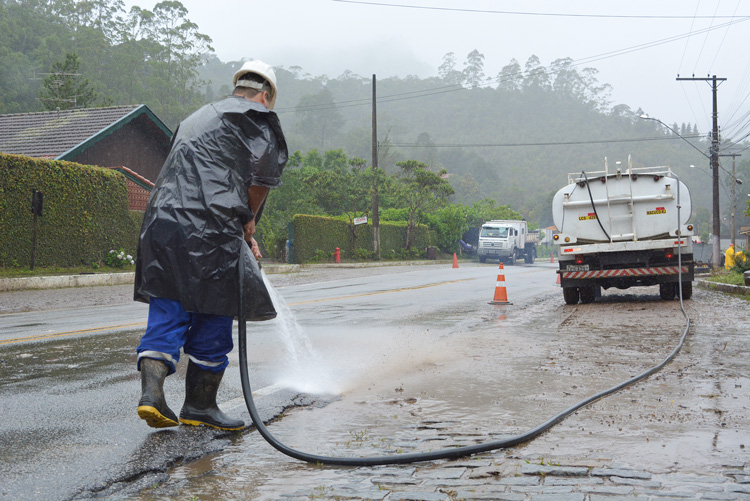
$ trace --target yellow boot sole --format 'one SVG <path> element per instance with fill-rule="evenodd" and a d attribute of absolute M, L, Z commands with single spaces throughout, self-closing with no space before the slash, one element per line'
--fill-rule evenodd
<path fill-rule="evenodd" d="M 155 407 L 143 405 L 138 407 L 138 414 L 141 419 L 145 420 L 148 426 L 155 428 L 162 428 L 178 426 L 179 423 L 161 414 Z"/>
<path fill-rule="evenodd" d="M 187 419 L 179 418 L 180 423 L 187 425 L 194 426 L 208 426 L 216 429 L 230 431 L 236 431 L 244 429 L 244 425 L 239 427 L 222 427 L 205 422 L 201 421 Z"/>

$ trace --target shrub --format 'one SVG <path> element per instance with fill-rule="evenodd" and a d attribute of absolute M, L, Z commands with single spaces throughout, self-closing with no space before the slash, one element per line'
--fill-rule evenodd
<path fill-rule="evenodd" d="M 374 255 L 374 252 L 366 249 L 359 248 L 355 251 L 354 255 L 354 259 L 360 261 L 367 261 L 372 259 Z"/>
<path fill-rule="evenodd" d="M 108 252 L 105 258 L 105 263 L 109 266 L 115 268 L 121 268 L 127 265 L 135 265 L 132 255 L 126 254 L 124 250 L 120 249 L 119 251 L 111 250 Z"/>
<path fill-rule="evenodd" d="M 0 154 L 0 254 L 4 266 L 19 264 L 25 266 L 30 263 L 33 219 L 31 211 L 31 194 L 34 189 L 44 193 L 42 216 L 37 218 L 37 240 L 35 262 L 36 266 L 56 266 L 65 267 L 87 265 L 99 261 L 110 249 L 121 248 L 135 254 L 141 215 L 135 215 L 128 210 L 126 178 L 120 173 L 110 169 L 82 165 L 69 162 L 35 159 L 23 156 Z"/>

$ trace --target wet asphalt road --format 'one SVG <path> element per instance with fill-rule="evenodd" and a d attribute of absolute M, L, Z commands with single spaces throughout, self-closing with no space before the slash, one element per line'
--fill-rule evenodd
<path fill-rule="evenodd" d="M 440 265 L 358 270 L 321 270 L 270 276 L 323 360 L 324 371 L 297 373 L 273 323 L 249 324 L 252 388 L 262 390 L 257 404 L 267 419 L 288 409 L 282 422 L 271 426 L 302 450 L 359 455 L 388 452 L 396 442 L 403 449 L 434 447 L 435 440 L 414 440 L 415 434 L 434 433 L 445 443 L 460 443 L 523 429 L 531 416 L 544 416 L 664 356 L 681 326 L 673 305 L 646 297 L 608 293 L 595 305 L 562 306 L 562 292 L 554 285 L 554 265 L 540 263 L 505 270 L 511 307 L 488 306 L 496 285 L 497 265 L 463 265 L 457 271 Z M 0 429 L 0 495 L 8 499 L 64 499 L 95 496 L 181 499 L 223 491 L 247 499 L 334 497 L 333 492 L 318 488 L 335 476 L 342 485 L 360 485 L 369 472 L 321 471 L 287 459 L 259 443 L 257 433 L 231 434 L 183 428 L 154 432 L 143 425 L 133 411 L 140 391 L 132 351 L 143 329 L 122 326 L 145 320 L 145 308 L 129 301 L 129 288 L 108 287 L 96 295 L 102 306 L 81 308 L 74 297 L 81 291 L 0 294 L 0 311 L 19 311 L 13 304 L 56 304 L 45 316 L 36 312 L 0 314 L 0 393 L 4 413 Z M 588 422 L 564 421 L 559 434 L 545 435 L 512 454 L 500 452 L 492 461 L 501 476 L 525 474 L 507 458 L 522 458 L 528 464 L 541 458 L 592 464 L 612 456 L 615 464 L 637 466 L 639 453 L 650 458 L 642 463 L 655 473 L 680 472 L 721 476 L 724 467 L 745 468 L 748 421 L 747 343 L 741 334 L 748 322 L 746 302 L 701 290 L 689 305 L 701 343 L 693 342 L 669 373 L 644 383 L 649 393 L 641 405 L 639 393 L 596 404 Z M 452 477 L 456 465 L 398 469 L 405 478 L 382 490 L 393 499 L 428 499 L 424 493 L 406 497 L 403 492 L 428 492 L 416 480 L 424 469 L 429 478 Z M 225 410 L 249 420 L 240 398 L 235 352 L 220 399 Z M 173 408 L 179 406 L 183 373 L 166 381 Z M 449 499 L 445 488 L 432 481 L 434 499 Z M 478 462 L 462 467 L 476 474 L 462 485 L 476 485 Z M 372 490 L 349 490 L 350 498 L 371 497 Z M 311 419 L 293 409 L 315 403 Z M 257 477 L 246 472 L 256 464 L 264 465 L 266 474 Z M 207 458 L 220 469 L 191 468 Z M 12 341 L 37 334 L 48 338 L 37 342 Z M 329 391 L 341 398 L 314 396 Z M 613 426 L 622 440 L 612 442 Z M 598 382 L 582 386 L 581 378 Z M 482 484 L 492 484 L 492 474 Z"/>

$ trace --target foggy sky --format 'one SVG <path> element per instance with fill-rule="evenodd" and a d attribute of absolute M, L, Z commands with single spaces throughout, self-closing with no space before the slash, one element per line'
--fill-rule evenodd
<path fill-rule="evenodd" d="M 691 33 L 750 16 L 750 3 L 739 0 L 630 0 L 625 2 L 530 0 L 521 1 L 461 0 L 373 0 L 379 3 L 444 8 L 584 15 L 580 17 L 526 15 L 406 8 L 338 2 L 331 0 L 213 0 L 181 0 L 201 32 L 211 36 L 217 56 L 222 60 L 261 59 L 275 66 L 301 66 L 306 73 L 334 78 L 348 70 L 368 78 L 374 73 L 379 77 L 415 75 L 421 77 L 435 76 L 446 52 L 455 52 L 459 71 L 468 53 L 476 49 L 485 56 L 485 75 L 492 78 L 514 57 L 523 66 L 530 55 L 537 55 L 546 68 L 556 59 L 568 57 L 581 62 L 577 69 L 592 67 L 599 70 L 598 81 L 612 85 L 612 104 L 628 104 L 634 111 L 639 108 L 667 123 L 697 123 L 701 133 L 711 130 L 711 89 L 706 82 L 677 82 L 675 77 L 715 75 L 729 79 L 719 87 L 719 122 L 726 127 L 750 110 L 750 50 L 750 20 L 670 42 L 665 40 Z M 656 46 L 619 55 L 609 53 L 656 42 Z M 129 1 L 125 4 L 151 9 L 156 1 Z M 649 16 L 685 16 L 680 19 L 653 18 Z M 587 17 L 592 15 L 641 17 Z"/>

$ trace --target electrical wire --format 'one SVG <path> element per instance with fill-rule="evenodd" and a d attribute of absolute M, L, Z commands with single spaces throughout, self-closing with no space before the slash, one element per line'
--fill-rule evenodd
<path fill-rule="evenodd" d="M 718 48 L 717 49 L 713 59 L 709 67 L 709 72 L 711 72 L 714 65 L 723 45 L 729 31 L 728 27 L 724 34 Z M 739 0 L 732 15 L 732 19 L 735 16 L 740 4 Z M 719 2 L 717 2 L 717 11 L 719 6 Z"/>
<path fill-rule="evenodd" d="M 693 71 L 693 74 L 695 74 L 698 63 L 700 60 L 707 41 L 709 32 L 707 31 L 700 50 L 697 58 L 696 59 L 695 67 Z M 718 9 L 720 5 L 720 2 L 716 2 L 716 8 L 714 12 L 714 17 Z M 712 16 L 711 21 L 709 28 L 713 25 L 714 18 Z"/>
<path fill-rule="evenodd" d="M 689 33 L 692 34 L 695 23 L 696 18 L 700 5 L 700 0 L 698 0 L 696 4 L 696 8 L 694 13 L 692 17 L 692 20 Z M 678 68 L 677 74 L 679 74 L 686 54 L 689 43 L 690 37 L 686 39 L 685 45 L 681 59 Z"/>
<path fill-rule="evenodd" d="M 620 143 L 653 141 L 672 140 L 676 140 L 682 138 L 699 138 L 704 137 L 701 135 L 692 135 L 688 136 L 674 137 L 668 136 L 641 138 L 619 139 L 593 140 L 550 142 L 518 143 L 451 143 L 435 144 L 399 143 L 391 143 L 392 146 L 408 148 L 460 148 L 483 147 L 527 147 L 576 145 Z M 704 156 L 706 154 L 701 152 Z"/>
<path fill-rule="evenodd" d="M 571 66 L 578 66 L 601 60 L 617 57 L 622 55 L 647 49 L 680 40 L 698 34 L 704 33 L 750 20 L 750 16 L 734 19 L 729 22 L 687 33 L 665 38 L 591 56 L 572 61 Z M 432 89 L 393 94 L 380 97 L 377 101 L 379 104 L 424 97 L 468 89 L 460 84 L 453 84 L 446 86 L 436 87 Z M 303 111 L 323 111 L 331 109 L 345 108 L 349 107 L 371 105 L 372 101 L 370 97 L 341 102 L 344 105 L 334 104 L 308 105 L 300 107 L 288 108 L 278 108 L 275 113 L 282 114 Z M 498 76 L 486 78 L 480 86 L 504 83 L 520 76 L 534 76 L 535 72 L 526 72 L 522 70 L 503 78 Z M 539 72 L 546 72 L 543 68 Z"/>
<path fill-rule="evenodd" d="M 625 15 L 591 14 L 551 13 L 522 11 L 509 11 L 476 9 L 424 6 L 355 0 L 331 0 L 340 3 L 355 4 L 379 7 L 387 7 L 437 11 L 460 12 L 488 14 L 516 15 L 531 16 L 584 18 L 605 19 L 653 19 L 657 20 L 670 19 L 711 19 L 730 18 L 734 16 L 696 16 L 668 15 Z"/>

